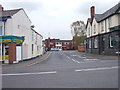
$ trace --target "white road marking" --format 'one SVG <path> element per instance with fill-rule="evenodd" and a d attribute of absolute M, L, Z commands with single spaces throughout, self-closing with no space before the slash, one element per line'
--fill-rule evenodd
<path fill-rule="evenodd" d="M 100 59 L 85 59 L 83 60 L 90 61 L 96 61 Z"/>
<path fill-rule="evenodd" d="M 69 58 L 71 57 L 67 56 L 68 59 L 71 59 Z"/>
<path fill-rule="evenodd" d="M 42 72 L 30 73 L 22 73 L 10 74 L 0 74 L 0 76 L 15 76 L 28 75 L 32 75 L 45 74 L 55 74 L 56 72 L 57 71 L 53 71 L 49 72 Z"/>
<path fill-rule="evenodd" d="M 74 57 L 78 55 L 69 55 Z"/>
<path fill-rule="evenodd" d="M 78 57 L 82 59 L 86 59 L 86 57 L 78 56 Z"/>
<path fill-rule="evenodd" d="M 89 71 L 100 70 L 112 69 L 119 68 L 118 66 L 113 66 L 115 67 L 109 67 L 97 68 L 86 69 L 74 70 L 77 72 L 85 71 Z"/>
<path fill-rule="evenodd" d="M 73 59 L 71 60 L 78 63 L 80 63 L 80 62 Z"/>

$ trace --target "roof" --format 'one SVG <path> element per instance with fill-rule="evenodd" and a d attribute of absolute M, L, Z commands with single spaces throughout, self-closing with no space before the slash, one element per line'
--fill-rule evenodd
<path fill-rule="evenodd" d="M 7 10 L 3 10 L 2 13 L 2 19 L 6 18 L 5 19 L 4 21 L 8 20 L 6 19 L 9 18 L 21 10 L 23 10 L 26 15 L 28 18 L 30 22 L 31 22 L 31 21 L 26 13 L 23 8 L 18 8 L 20 9 Z"/>
<path fill-rule="evenodd" d="M 32 30 L 36 33 L 43 38 L 43 36 L 32 28 L 30 29 Z"/>
<path fill-rule="evenodd" d="M 97 22 L 99 22 L 115 14 L 117 14 L 117 11 L 120 10 L 120 3 L 119 3 L 113 7 L 105 12 L 106 13 L 100 14 L 95 14 L 94 16 Z"/>
<path fill-rule="evenodd" d="M 72 40 L 59 40 L 56 42 L 72 42 Z"/>
<path fill-rule="evenodd" d="M 88 18 L 86 26 L 87 29 L 88 23 L 92 24 L 90 23 L 92 22 L 91 18 Z"/>
<path fill-rule="evenodd" d="M 21 10 L 23 9 L 21 7 L 20 9 L 8 10 L 6 10 L 2 11 L 2 17 L 12 16 Z"/>

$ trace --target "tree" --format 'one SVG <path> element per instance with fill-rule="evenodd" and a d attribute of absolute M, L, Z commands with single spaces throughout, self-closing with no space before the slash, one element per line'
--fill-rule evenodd
<path fill-rule="evenodd" d="M 79 45 L 84 45 L 84 42 L 86 38 L 86 32 L 85 25 L 83 21 L 75 21 L 77 22 L 73 22 L 71 26 L 71 33 L 73 37 L 73 45 L 76 50 L 78 46 Z"/>

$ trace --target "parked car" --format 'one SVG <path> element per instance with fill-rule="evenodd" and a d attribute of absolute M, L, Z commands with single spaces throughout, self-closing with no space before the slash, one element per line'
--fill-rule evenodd
<path fill-rule="evenodd" d="M 51 51 L 59 51 L 59 49 L 57 48 L 51 48 Z"/>

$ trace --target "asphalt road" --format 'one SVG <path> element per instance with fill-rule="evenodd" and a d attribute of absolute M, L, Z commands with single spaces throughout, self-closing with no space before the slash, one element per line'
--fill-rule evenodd
<path fill-rule="evenodd" d="M 55 51 L 51 52 L 45 56 L 42 57 L 42 61 L 41 58 L 41 57 L 28 61 L 22 62 L 18 64 L 10 65 L 3 65 L 2 71 L 3 69 L 2 76 L 2 84 L 3 88 L 118 88 L 118 60 L 104 60 L 99 58 L 91 57 L 82 56 L 79 52 L 73 51 Z"/>

